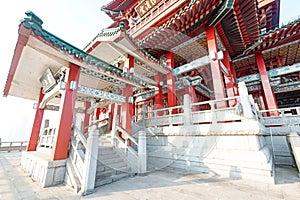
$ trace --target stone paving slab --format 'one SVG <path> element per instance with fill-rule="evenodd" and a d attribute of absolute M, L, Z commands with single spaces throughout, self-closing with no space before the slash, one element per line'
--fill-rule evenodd
<path fill-rule="evenodd" d="M 20 167 L 20 153 L 0 153 L 0 200 L 5 200 L 26 199 L 30 200 L 39 199 L 55 200 L 82 199 L 95 199 L 114 200 L 118 199 L 131 200 L 139 199 L 149 200 L 153 199 L 157 200 L 161 199 L 172 200 L 181 199 L 197 200 L 201 199 L 206 200 L 231 200 L 236 199 L 251 200 L 255 199 L 260 200 L 264 199 L 273 200 L 285 199 L 286 200 L 300 200 L 300 180 L 297 176 L 297 172 L 295 168 L 283 166 L 277 167 L 275 172 L 276 176 L 276 184 L 267 183 L 228 178 L 206 174 L 189 174 L 184 171 L 159 171 L 150 173 L 146 176 L 140 176 L 123 179 L 117 182 L 97 188 L 93 194 L 84 197 L 73 193 L 73 190 L 63 185 L 54 187 L 45 188 L 41 188 L 39 184 L 31 179 Z"/>

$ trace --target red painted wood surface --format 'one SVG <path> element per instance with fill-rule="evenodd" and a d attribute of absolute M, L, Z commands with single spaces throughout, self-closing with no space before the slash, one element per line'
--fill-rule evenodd
<path fill-rule="evenodd" d="M 42 88 L 41 87 L 40 94 L 37 105 L 35 116 L 33 125 L 30 138 L 28 143 L 27 150 L 28 151 L 35 151 L 38 143 L 39 135 L 41 127 L 42 121 L 43 121 L 44 109 L 38 108 L 40 107 L 40 103 L 42 102 L 44 95 L 42 92 Z"/>
<path fill-rule="evenodd" d="M 70 89 L 70 85 L 71 81 L 76 81 L 78 86 L 79 77 L 80 73 L 80 67 L 74 64 L 70 63 L 70 69 L 68 77 L 68 79 L 64 93 L 61 98 L 61 106 L 59 112 L 60 116 L 59 125 L 57 131 L 56 140 L 54 141 L 54 145 L 52 150 L 51 157 L 52 160 L 57 160 L 66 159 L 68 155 L 68 150 L 73 119 L 74 110 L 76 99 L 77 90 L 72 90 Z"/>
<path fill-rule="evenodd" d="M 213 87 L 215 94 L 215 99 L 221 99 L 225 98 L 225 94 L 224 87 L 223 78 L 220 66 L 219 60 L 211 60 L 211 71 L 213 83 Z M 209 53 L 217 53 L 218 49 L 217 48 L 217 42 L 215 32 L 215 28 L 213 27 L 209 27 L 206 31 L 208 45 Z M 222 102 L 219 103 L 217 103 L 217 107 L 219 108 L 227 106 Z"/>
<path fill-rule="evenodd" d="M 273 89 L 272 88 L 270 84 L 270 83 L 266 68 L 262 54 L 262 53 L 258 52 L 260 53 L 256 53 L 256 59 L 258 67 L 259 73 L 260 73 L 261 81 L 263 89 L 264 96 L 266 107 L 266 109 L 270 110 L 271 109 L 278 109 L 277 104 Z M 278 114 L 278 112 L 271 112 L 270 115 L 273 116 L 277 116 Z"/>
<path fill-rule="evenodd" d="M 167 89 L 168 103 L 168 107 L 172 107 L 176 106 L 177 102 L 176 97 L 176 89 L 175 78 L 172 73 L 173 72 L 171 72 L 167 74 Z M 168 52 L 166 55 L 166 64 L 168 68 L 174 69 L 174 53 L 172 52 Z"/>

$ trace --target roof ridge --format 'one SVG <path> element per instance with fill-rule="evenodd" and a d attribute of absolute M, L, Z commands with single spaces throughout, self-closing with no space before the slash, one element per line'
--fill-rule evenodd
<path fill-rule="evenodd" d="M 262 36 L 264 36 L 269 35 L 269 34 L 285 28 L 291 25 L 293 25 L 298 22 L 300 22 L 300 17 L 298 17 L 298 18 L 291 21 L 286 24 L 282 25 L 281 27 L 277 27 L 266 32 L 261 35 Z"/>
<path fill-rule="evenodd" d="M 32 29 L 35 34 L 44 38 L 47 42 L 52 42 L 55 47 L 58 47 L 69 54 L 74 55 L 77 59 L 81 59 L 86 62 L 90 64 L 111 72 L 122 77 L 135 82 L 142 85 L 147 86 L 147 83 L 136 78 L 124 72 L 110 64 L 78 48 L 67 42 L 47 31 L 42 28 L 42 20 L 38 17 L 31 11 L 27 11 L 25 14 L 28 16 L 22 20 L 21 19 L 21 24 L 23 24 L 25 28 Z"/>

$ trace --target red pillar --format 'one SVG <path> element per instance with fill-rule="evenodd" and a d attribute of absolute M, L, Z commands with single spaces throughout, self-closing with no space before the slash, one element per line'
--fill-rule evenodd
<path fill-rule="evenodd" d="M 173 107 L 177 105 L 176 94 L 176 87 L 175 78 L 172 73 L 172 71 L 167 74 L 167 91 L 168 103 L 168 107 Z M 168 52 L 166 55 L 166 64 L 168 68 L 174 69 L 174 53 L 172 52 Z"/>
<path fill-rule="evenodd" d="M 35 117 L 34 121 L 30 138 L 27 148 L 27 151 L 35 151 L 38 143 L 39 135 L 43 118 L 44 113 L 44 109 L 39 108 L 44 96 L 43 92 L 42 94 L 42 90 L 41 88 L 39 99 L 37 105 Z"/>
<path fill-rule="evenodd" d="M 269 78 L 267 72 L 263 57 L 261 52 L 257 53 L 256 52 L 255 58 L 256 56 L 256 60 L 258 67 L 261 79 L 262 86 L 265 100 L 265 103 L 268 110 L 274 109 L 278 109 L 277 104 L 273 89 L 272 88 L 270 84 Z M 277 116 L 278 114 L 278 112 L 270 112 L 270 115 L 273 116 Z"/>
<path fill-rule="evenodd" d="M 70 85 L 71 81 L 76 81 L 76 85 L 78 86 L 79 77 L 80 73 L 80 67 L 74 64 L 70 63 L 70 67 L 68 76 L 68 80 L 66 86 L 66 88 L 61 97 L 61 99 L 59 113 L 60 118 L 58 127 L 56 130 L 56 139 L 54 142 L 51 157 L 52 160 L 57 160 L 66 159 L 68 155 L 68 150 L 72 125 L 74 110 L 76 99 L 77 90 L 72 90 L 70 89 Z"/>
<path fill-rule="evenodd" d="M 91 106 L 91 102 L 86 102 L 84 103 L 85 105 L 85 109 L 84 120 L 83 127 L 84 125 L 84 130 L 83 132 L 85 133 L 89 130 L 85 128 L 88 126 L 89 126 L 90 116 L 91 115 L 87 113 L 88 110 Z"/>
<path fill-rule="evenodd" d="M 114 111 L 116 104 L 110 104 L 110 112 L 109 119 L 110 117 L 109 121 L 110 125 L 109 123 L 109 130 L 112 130 L 114 117 Z"/>
<path fill-rule="evenodd" d="M 126 98 L 126 102 L 122 104 L 121 109 L 121 124 L 122 128 L 126 130 L 127 133 L 132 134 L 132 118 L 134 114 L 134 104 L 129 102 L 128 101 L 130 96 L 132 96 L 133 92 L 133 87 L 130 85 L 125 85 L 127 86 L 123 89 L 122 93 Z M 130 55 L 128 55 L 128 63 L 125 64 L 128 65 L 128 73 L 130 73 L 130 69 L 134 67 L 134 57 L 133 57 Z"/>
<path fill-rule="evenodd" d="M 99 120 L 99 117 L 101 112 L 101 108 L 98 107 L 97 109 L 96 107 L 95 120 Z"/>
<path fill-rule="evenodd" d="M 238 96 L 239 95 L 238 90 L 238 85 L 236 81 L 237 80 L 236 73 L 234 66 L 234 63 L 232 62 L 230 62 L 230 67 L 232 75 L 233 81 L 233 87 L 235 96 Z"/>
<path fill-rule="evenodd" d="M 158 74 L 154 76 L 154 82 L 155 80 L 158 84 L 157 86 L 158 90 L 156 92 L 155 90 L 154 103 L 154 108 L 155 110 L 160 109 L 164 108 L 163 107 L 162 91 L 162 86 L 160 84 L 162 81 L 162 74 Z"/>
<path fill-rule="evenodd" d="M 229 56 L 228 52 L 224 52 L 224 59 L 222 61 L 228 72 L 228 76 L 224 75 L 224 79 L 227 93 L 227 97 L 231 97 L 235 96 L 235 93 L 233 81 L 234 80 L 233 77 L 231 69 L 231 65 L 229 61 Z M 229 106 L 231 107 L 235 105 L 236 105 L 236 101 L 234 100 L 230 101 L 229 102 Z"/>
<path fill-rule="evenodd" d="M 214 91 L 216 100 L 225 98 L 225 94 L 224 87 L 223 78 L 220 66 L 219 60 L 215 59 L 217 60 L 211 60 L 211 71 L 213 83 Z M 206 31 L 206 33 L 208 45 L 209 54 L 215 54 L 218 52 L 217 41 L 215 33 L 215 28 L 213 27 L 209 27 Z M 226 104 L 222 102 L 218 103 L 217 104 L 218 109 L 219 108 L 227 106 L 226 105 Z"/>

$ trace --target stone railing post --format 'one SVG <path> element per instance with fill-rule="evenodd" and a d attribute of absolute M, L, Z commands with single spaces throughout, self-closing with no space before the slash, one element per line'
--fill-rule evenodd
<path fill-rule="evenodd" d="M 183 121 L 184 125 L 191 125 L 192 123 L 191 116 L 192 118 L 191 111 L 191 106 L 190 99 L 190 95 L 186 94 L 184 96 L 183 114 Z"/>
<path fill-rule="evenodd" d="M 241 103 L 241 104 L 243 111 L 244 117 L 248 119 L 253 119 L 254 117 L 251 107 L 251 105 L 247 88 L 245 82 L 239 82 L 238 84 L 239 92 Z"/>
<path fill-rule="evenodd" d="M 145 131 L 139 131 L 138 144 L 138 174 L 141 175 L 145 175 L 147 171 L 147 159 L 146 142 L 147 142 L 146 133 Z"/>
<path fill-rule="evenodd" d="M 83 171 L 82 178 L 83 176 L 81 191 L 82 195 L 87 195 L 93 192 L 95 184 L 96 173 L 97 167 L 98 154 L 99 136 L 99 131 L 96 126 L 97 125 L 94 125 L 90 127 L 87 140 L 87 144 L 84 161 Z"/>
<path fill-rule="evenodd" d="M 115 104 L 114 109 L 112 124 L 111 139 L 111 144 L 115 145 L 115 140 L 116 130 L 116 126 L 119 126 L 119 118 L 118 111 L 119 105 L 117 104 Z"/>

